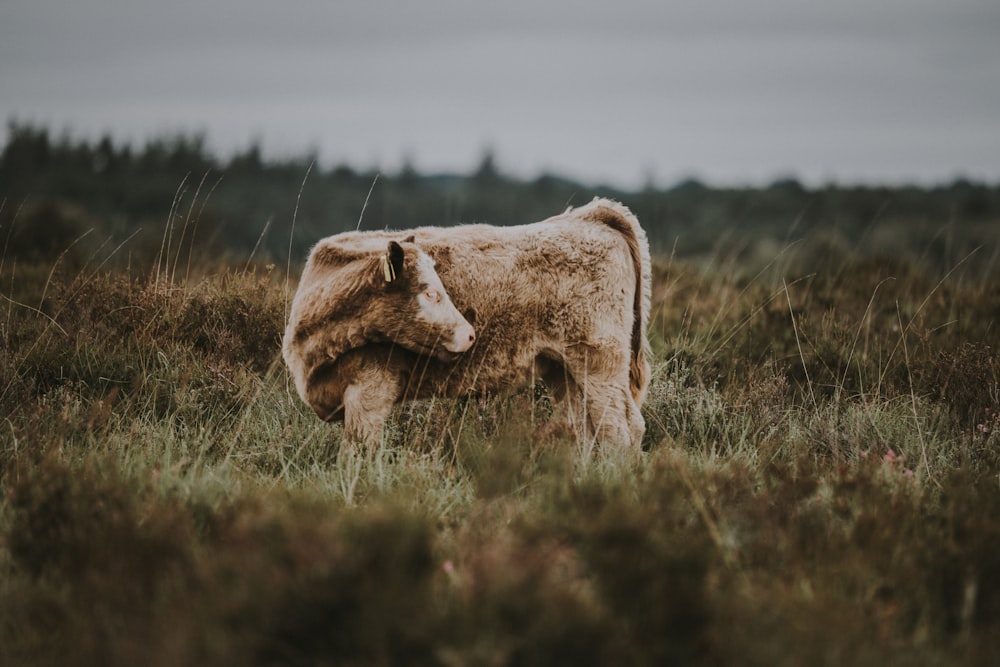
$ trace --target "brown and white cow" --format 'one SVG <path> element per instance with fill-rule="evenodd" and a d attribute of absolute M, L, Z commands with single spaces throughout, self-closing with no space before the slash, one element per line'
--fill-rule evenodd
<path fill-rule="evenodd" d="M 639 445 L 646 426 L 640 413 L 649 379 L 647 328 L 651 277 L 648 242 L 637 220 L 625 206 L 603 198 L 537 223 L 511 227 L 468 225 L 447 228 L 425 227 L 406 231 L 350 232 L 323 239 L 313 248 L 294 298 L 282 350 L 300 397 L 324 420 L 344 419 L 347 440 L 377 443 L 386 418 L 396 402 L 435 395 L 451 397 L 504 390 L 543 379 L 556 396 L 563 398 L 581 437 L 618 445 Z"/>

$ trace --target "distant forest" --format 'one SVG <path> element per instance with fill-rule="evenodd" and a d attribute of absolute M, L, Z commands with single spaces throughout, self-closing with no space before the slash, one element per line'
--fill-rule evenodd
<path fill-rule="evenodd" d="M 821 260 L 832 251 L 899 257 L 948 268 L 972 253 L 982 268 L 993 270 L 1000 236 L 1000 186 L 959 180 L 931 188 L 830 185 L 811 189 L 790 178 L 761 188 L 715 187 L 690 179 L 666 188 L 648 187 L 633 191 L 577 183 L 552 173 L 527 181 L 504 175 L 489 152 L 471 174 L 422 174 L 408 166 L 393 174 L 354 170 L 351 166 L 320 167 L 311 155 L 283 161 L 265 161 L 255 144 L 225 161 L 210 154 L 201 135 L 174 136 L 152 140 L 138 147 L 106 137 L 94 141 L 54 136 L 45 128 L 11 121 L 0 161 L 0 237 L 6 258 L 50 261 L 64 254 L 81 256 L 122 245 L 117 261 L 150 262 L 167 238 L 194 260 L 245 259 L 267 262 L 301 261 L 315 240 L 348 229 L 378 229 L 479 222 L 506 225 L 537 221 L 600 195 L 620 199 L 636 213 L 649 235 L 655 254 L 698 261 L 736 258 L 759 264 L 790 246 L 811 248 L 802 262 Z"/>

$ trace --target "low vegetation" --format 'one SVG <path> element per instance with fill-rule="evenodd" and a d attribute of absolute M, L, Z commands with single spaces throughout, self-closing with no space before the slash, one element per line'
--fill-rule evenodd
<path fill-rule="evenodd" d="M 700 263 L 662 258 L 656 262 L 653 317 L 654 376 L 645 413 L 648 431 L 641 456 L 572 442 L 542 387 L 512 396 L 414 404 L 398 410 L 382 446 L 372 452 L 341 449 L 341 428 L 320 423 L 291 390 L 278 351 L 290 291 L 282 266 L 162 262 L 141 271 L 117 257 L 111 270 L 100 257 L 22 261 L 6 256 L 0 279 L 0 665 L 360 664 L 917 664 L 994 664 L 1000 619 L 1000 279 L 993 246 L 948 265 L 837 248 L 817 238 L 753 262 L 743 250 Z"/>

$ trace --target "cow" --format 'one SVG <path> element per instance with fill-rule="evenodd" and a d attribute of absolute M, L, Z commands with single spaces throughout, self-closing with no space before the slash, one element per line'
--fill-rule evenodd
<path fill-rule="evenodd" d="M 532 224 L 504 227 L 479 224 L 392 231 L 347 232 L 323 239 L 312 248 L 292 304 L 283 343 L 283 355 L 300 397 L 325 421 L 344 420 L 346 441 L 376 444 L 395 403 L 430 396 L 456 397 L 496 393 L 543 380 L 555 398 L 563 401 L 579 437 L 616 446 L 639 446 L 646 427 L 640 410 L 648 389 L 650 350 L 646 332 L 651 298 L 651 268 L 647 238 L 636 218 L 625 205 L 598 197 L 588 204 Z"/>

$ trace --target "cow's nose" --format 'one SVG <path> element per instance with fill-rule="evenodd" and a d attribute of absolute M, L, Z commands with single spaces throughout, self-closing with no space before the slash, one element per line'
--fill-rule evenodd
<path fill-rule="evenodd" d="M 465 325 L 455 332 L 454 342 L 455 348 L 453 351 L 462 352 L 467 351 L 473 344 L 476 339 L 475 330 L 471 325 Z"/>

